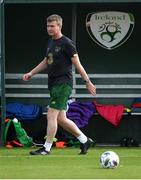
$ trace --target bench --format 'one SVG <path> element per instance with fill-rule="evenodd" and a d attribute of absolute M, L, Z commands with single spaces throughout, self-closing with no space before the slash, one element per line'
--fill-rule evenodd
<path fill-rule="evenodd" d="M 97 94 L 94 98 L 91 94 L 89 94 L 79 74 L 74 74 L 74 80 L 73 89 L 72 93 L 71 98 L 82 101 L 87 101 L 95 99 L 99 101 L 100 103 L 113 104 L 123 104 L 127 106 L 131 106 L 130 105 L 134 99 L 134 98 L 141 97 L 141 74 L 89 74 L 90 79 L 96 84 L 97 90 Z M 7 99 L 11 99 L 11 101 L 14 101 L 14 99 L 24 99 L 29 101 L 30 97 L 33 101 L 33 99 L 37 99 L 37 102 L 43 102 L 43 99 L 48 99 L 49 97 L 49 93 L 47 83 L 47 74 L 38 74 L 33 77 L 30 81 L 24 82 L 22 79 L 23 74 L 17 73 L 6 73 L 5 76 L 5 81 L 6 95 L 5 95 Z M 137 114 L 138 116 L 138 113 L 134 113 Z"/>
<path fill-rule="evenodd" d="M 141 74 L 89 74 L 90 79 L 96 84 L 97 90 L 97 95 L 94 97 L 90 94 L 87 91 L 85 85 L 82 80 L 79 74 L 74 74 L 74 80 L 73 89 L 72 93 L 71 98 L 82 100 L 86 100 L 97 99 L 102 102 L 102 100 L 103 100 L 108 103 L 112 99 L 114 104 L 120 104 L 122 99 L 123 104 L 129 101 L 127 104 L 128 105 L 131 103 L 134 98 L 141 97 Z M 6 98 L 12 98 L 13 100 L 16 98 L 26 99 L 27 98 L 34 98 L 38 99 L 49 98 L 49 95 L 47 83 L 47 74 L 38 74 L 33 77 L 30 81 L 25 82 L 21 79 L 23 74 L 17 73 L 7 73 L 6 72 L 5 77 Z"/>
<path fill-rule="evenodd" d="M 118 104 L 122 103 L 124 105 L 130 106 L 134 99 L 134 98 L 141 97 L 141 74 L 89 74 L 89 76 L 96 86 L 97 88 L 97 95 L 94 97 L 87 92 L 85 85 L 81 78 L 79 74 L 74 74 L 74 80 L 73 89 L 71 97 L 72 98 L 79 101 L 90 101 L 95 100 L 101 103 L 108 104 Z M 30 81 L 24 82 L 22 79 L 23 74 L 17 73 L 5 73 L 5 81 L 6 95 L 7 102 L 13 102 L 18 101 L 27 103 L 33 103 L 36 98 L 36 103 L 43 105 L 47 105 L 47 102 L 49 98 L 49 95 L 47 83 L 47 74 L 38 74 L 33 77 Z M 88 127 L 83 131 L 92 138 L 96 138 L 98 143 L 100 144 L 104 143 L 108 144 L 115 144 L 115 143 L 119 144 L 120 139 L 125 136 L 131 136 L 136 138 L 141 145 L 140 134 L 140 118 L 141 112 L 132 112 L 132 117 L 128 116 L 128 113 L 124 113 L 123 120 L 118 128 L 116 128 L 111 125 L 103 119 L 97 114 L 93 118 L 89 123 Z M 104 141 L 103 138 L 103 132 L 106 132 L 106 137 L 104 134 Z M 43 116 L 47 114 L 43 113 Z M 112 133 L 113 139 L 111 136 Z"/>

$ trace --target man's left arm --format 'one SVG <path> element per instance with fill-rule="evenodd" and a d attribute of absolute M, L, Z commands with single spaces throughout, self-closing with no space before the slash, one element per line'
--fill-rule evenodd
<path fill-rule="evenodd" d="M 96 95 L 96 87 L 91 81 L 88 76 L 88 75 L 85 70 L 81 63 L 80 62 L 78 54 L 74 54 L 72 58 L 71 57 L 72 62 L 77 70 L 79 74 L 80 74 L 86 85 L 86 87 L 88 90 L 92 95 Z"/>

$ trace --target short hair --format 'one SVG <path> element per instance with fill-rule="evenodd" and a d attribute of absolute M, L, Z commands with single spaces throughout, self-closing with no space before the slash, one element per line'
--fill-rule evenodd
<path fill-rule="evenodd" d="M 49 22 L 56 21 L 60 27 L 62 27 L 63 21 L 62 17 L 60 15 L 54 14 L 47 17 L 47 22 Z"/>

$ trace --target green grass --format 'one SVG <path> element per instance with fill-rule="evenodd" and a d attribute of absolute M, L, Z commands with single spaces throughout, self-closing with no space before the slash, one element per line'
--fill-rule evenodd
<path fill-rule="evenodd" d="M 57 149 L 53 148 L 50 156 L 29 156 L 29 151 L 34 148 L 14 148 L 12 149 L 0 148 L 0 179 L 59 179 L 116 179 L 141 179 L 141 152 L 140 148 L 132 148 L 110 147 L 96 147 L 90 149 L 88 155 L 78 155 L 79 149 L 75 148 Z M 120 166 L 115 169 L 101 169 L 99 162 L 99 158 L 102 153 L 108 150 L 112 150 L 119 154 L 120 160 Z"/>

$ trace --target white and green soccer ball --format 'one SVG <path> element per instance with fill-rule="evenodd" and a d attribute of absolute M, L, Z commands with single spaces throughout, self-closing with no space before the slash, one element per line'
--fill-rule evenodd
<path fill-rule="evenodd" d="M 115 152 L 111 151 L 107 151 L 103 153 L 102 153 L 100 157 L 100 164 L 102 168 L 108 168 L 113 169 L 119 166 L 119 157 Z"/>

